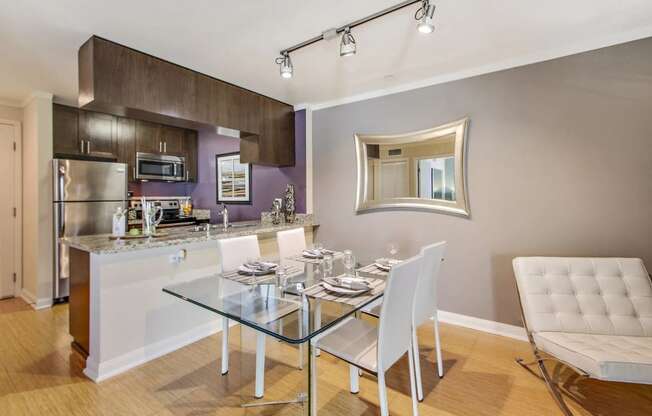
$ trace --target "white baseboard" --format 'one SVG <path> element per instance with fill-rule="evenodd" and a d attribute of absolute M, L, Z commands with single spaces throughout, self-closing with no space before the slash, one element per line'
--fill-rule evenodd
<path fill-rule="evenodd" d="M 84 374 L 96 383 L 100 382 L 136 367 L 149 361 L 155 359 L 221 331 L 221 319 L 218 319 L 174 337 L 166 339 L 130 352 L 101 363 L 96 362 L 94 358 L 90 356 L 87 359 Z"/>
<path fill-rule="evenodd" d="M 20 297 L 34 309 L 37 310 L 48 308 L 52 306 L 53 300 L 49 298 L 36 298 L 36 296 L 29 291 L 23 288 L 20 292 Z"/>
<path fill-rule="evenodd" d="M 439 321 L 445 323 L 464 327 L 506 337 L 528 342 L 527 333 L 523 327 L 516 326 L 488 320 L 483 319 L 459 314 L 440 310 L 438 313 Z"/>

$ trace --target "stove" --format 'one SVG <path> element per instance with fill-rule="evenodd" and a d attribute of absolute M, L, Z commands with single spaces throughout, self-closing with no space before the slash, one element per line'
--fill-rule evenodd
<path fill-rule="evenodd" d="M 159 228 L 180 226 L 195 225 L 200 222 L 193 216 L 184 216 L 182 213 L 180 200 L 183 201 L 190 199 L 187 197 L 179 197 L 178 199 L 174 198 L 158 199 L 148 199 L 153 201 L 155 206 L 160 206 L 163 210 L 163 218 L 158 226 Z M 129 226 L 137 226 L 142 224 L 142 206 L 140 198 L 134 198 L 130 200 L 129 219 Z"/>

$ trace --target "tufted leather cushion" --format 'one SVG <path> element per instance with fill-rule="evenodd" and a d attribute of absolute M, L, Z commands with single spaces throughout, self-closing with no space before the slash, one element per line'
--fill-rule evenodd
<path fill-rule="evenodd" d="M 561 360 L 580 368 L 594 378 L 610 381 L 616 381 L 646 384 L 652 384 L 652 337 L 621 336 L 550 332 L 541 332 L 534 334 L 534 339 L 538 347 Z"/>
<path fill-rule="evenodd" d="M 562 332 L 599 335 L 652 336 L 652 283 L 643 263 L 640 259 L 630 258 L 565 258 L 543 257 L 522 257 L 514 259 L 513 264 L 526 321 L 529 328 L 533 333 L 544 332 Z"/>

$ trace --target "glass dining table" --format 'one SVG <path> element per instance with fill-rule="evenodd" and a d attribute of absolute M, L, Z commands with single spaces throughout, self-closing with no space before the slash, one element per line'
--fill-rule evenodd
<path fill-rule="evenodd" d="M 266 414 L 273 409 L 267 406 L 274 406 L 278 414 L 291 414 L 316 415 L 316 403 L 311 402 L 315 386 L 311 386 L 312 359 L 319 355 L 310 342 L 382 297 L 387 274 L 379 270 L 372 273 L 372 262 L 360 262 L 366 267 L 357 267 L 355 273 L 369 282 L 372 290 L 356 296 L 342 294 L 327 290 L 322 283 L 324 275 L 338 276 L 351 271 L 346 269 L 341 256 L 335 256 L 332 269 L 325 272 L 323 262 L 311 260 L 282 260 L 280 264 L 286 272 L 284 277 L 273 274 L 258 276 L 245 276 L 236 271 L 220 273 L 164 287 L 164 292 L 242 325 L 239 331 L 239 339 L 229 338 L 230 347 L 238 350 L 239 360 L 232 360 L 231 369 L 225 377 L 231 377 L 235 365 L 240 388 L 229 394 L 238 398 L 229 402 L 239 402 L 239 414 L 255 413 L 264 405 Z M 255 399 L 249 381 L 253 379 L 252 346 L 260 332 L 283 343 L 286 347 L 267 348 L 268 361 L 282 362 L 282 378 L 274 373 L 272 386 L 266 389 L 264 399 Z M 288 357 L 297 357 L 288 344 L 297 348 L 299 354 L 298 365 L 287 365 Z M 342 380 L 344 389 L 349 378 Z"/>

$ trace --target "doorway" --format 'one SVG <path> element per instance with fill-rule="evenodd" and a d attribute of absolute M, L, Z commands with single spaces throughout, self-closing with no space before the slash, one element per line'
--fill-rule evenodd
<path fill-rule="evenodd" d="M 7 122 L 0 120 L 0 299 L 17 296 L 18 289 L 18 279 L 20 267 L 20 236 L 18 204 L 19 196 L 19 171 L 20 165 L 19 154 L 19 133 L 18 124 L 14 122 Z"/>

